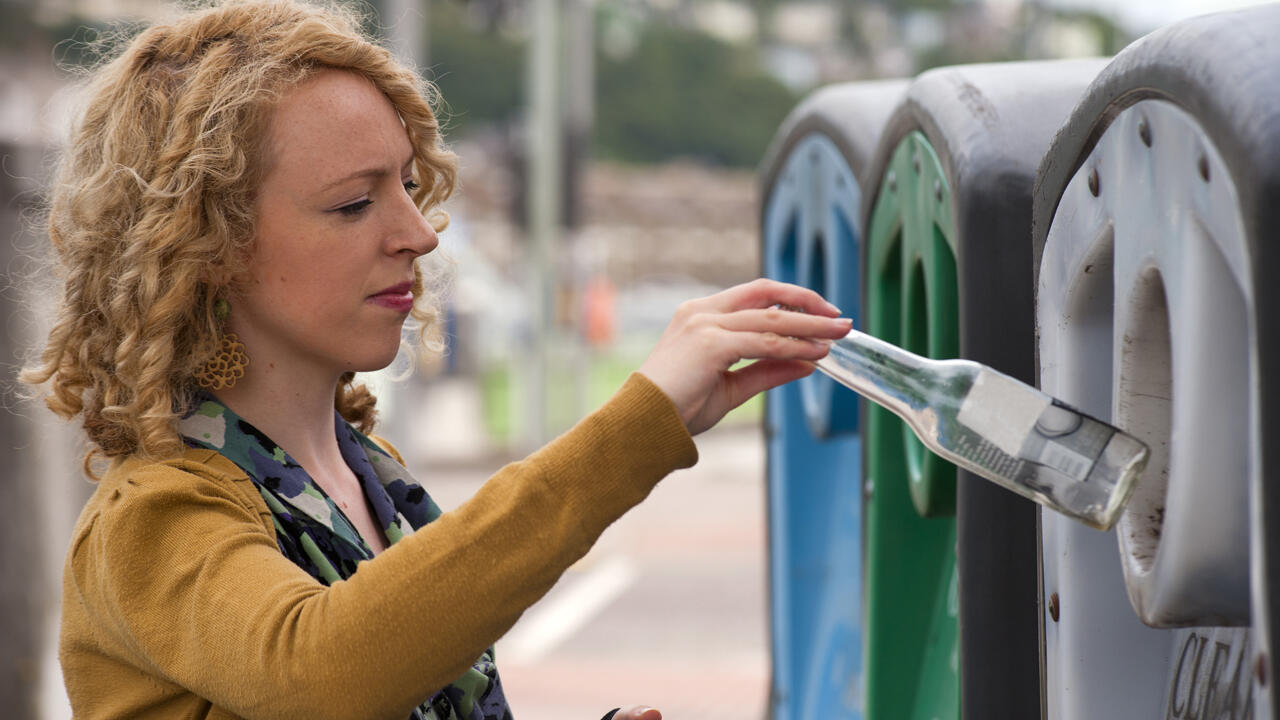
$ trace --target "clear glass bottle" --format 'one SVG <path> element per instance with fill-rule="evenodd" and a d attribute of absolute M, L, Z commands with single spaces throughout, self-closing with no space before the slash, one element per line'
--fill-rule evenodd
<path fill-rule="evenodd" d="M 835 380 L 902 417 L 926 446 L 947 460 L 1041 504 L 1102 530 L 1113 526 L 1147 460 L 1150 451 L 1140 440 L 1077 410 L 1020 381 L 970 360 L 935 360 L 922 357 L 854 329 L 844 338 L 831 343 L 829 354 L 815 365 Z"/>

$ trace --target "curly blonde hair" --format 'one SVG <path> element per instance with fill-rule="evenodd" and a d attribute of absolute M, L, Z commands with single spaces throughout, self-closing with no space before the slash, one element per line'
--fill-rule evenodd
<path fill-rule="evenodd" d="M 435 88 L 359 32 L 359 18 L 344 9 L 285 0 L 233 0 L 142 31 L 115 57 L 95 69 L 86 87 L 87 100 L 56 170 L 48 210 L 48 231 L 63 286 L 52 329 L 38 360 L 23 370 L 21 380 L 34 385 L 49 384 L 46 405 L 65 420 L 79 416 L 93 445 L 85 467 L 95 455 L 169 457 L 182 451 L 177 422 L 195 392 L 193 376 L 213 355 L 221 338 L 214 305 L 245 267 L 255 228 L 254 199 L 263 170 L 266 129 L 275 102 L 288 89 L 322 68 L 350 70 L 370 80 L 396 107 L 415 151 L 416 203 L 439 231 L 449 219 L 439 206 L 454 190 L 457 158 L 443 146 L 433 106 Z M 335 408 L 367 433 L 374 423 L 374 396 L 348 373 L 337 386 Z M 424 331 L 437 326 L 439 300 L 425 292 L 422 269 L 416 269 L 414 317 Z"/>

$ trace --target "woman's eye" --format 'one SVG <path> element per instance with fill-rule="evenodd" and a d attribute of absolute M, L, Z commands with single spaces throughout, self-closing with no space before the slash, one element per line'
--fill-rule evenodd
<path fill-rule="evenodd" d="M 335 211 L 345 216 L 354 217 L 359 215 L 374 202 L 370 199 L 367 198 L 336 208 Z M 402 184 L 406 192 L 411 194 L 420 187 L 416 181 L 410 180 Z"/>
<path fill-rule="evenodd" d="M 370 205 L 373 203 L 368 199 L 364 199 L 335 209 L 340 213 L 347 216 L 354 216 L 358 215 Z"/>

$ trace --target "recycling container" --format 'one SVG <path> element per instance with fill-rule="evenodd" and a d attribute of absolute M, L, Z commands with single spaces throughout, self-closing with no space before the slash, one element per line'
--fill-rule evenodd
<path fill-rule="evenodd" d="M 1153 455 L 1114 531 L 1102 533 L 1046 511 L 1040 517 L 1044 717 L 1054 720 L 1138 717 L 1207 720 L 1274 717 L 1275 582 L 1280 569 L 1280 510 L 1277 353 L 1276 234 L 1280 212 L 1280 43 L 1280 5 L 1190 19 L 1157 31 L 1124 49 L 1093 82 L 1043 158 L 1035 191 L 1033 237 L 1039 382 L 1046 391 L 1132 432 L 1150 445 Z"/>

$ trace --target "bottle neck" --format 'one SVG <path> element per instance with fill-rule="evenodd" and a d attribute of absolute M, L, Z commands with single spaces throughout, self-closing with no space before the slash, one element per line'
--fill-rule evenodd
<path fill-rule="evenodd" d="M 928 403 L 930 392 L 935 384 L 932 371 L 936 361 L 920 356 L 857 330 L 852 330 L 845 337 L 830 344 L 829 355 L 818 362 L 817 366 L 829 375 L 867 397 L 897 412 L 920 409 Z"/>

